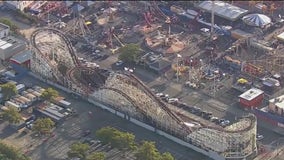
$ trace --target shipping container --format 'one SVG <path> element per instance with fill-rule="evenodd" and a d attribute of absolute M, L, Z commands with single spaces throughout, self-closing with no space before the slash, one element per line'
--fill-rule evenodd
<path fill-rule="evenodd" d="M 70 107 L 71 103 L 67 101 L 63 100 L 60 100 L 58 103 L 59 106 L 66 108 Z"/>
<path fill-rule="evenodd" d="M 31 100 L 30 100 L 27 98 L 23 96 L 19 96 L 18 98 L 25 102 L 26 105 L 30 105 L 31 104 Z"/>
<path fill-rule="evenodd" d="M 22 95 L 27 98 L 33 102 L 37 100 L 37 97 L 34 95 L 30 93 L 26 93 L 28 94 Z"/>
<path fill-rule="evenodd" d="M 25 85 L 23 84 L 18 84 L 17 86 L 16 84 L 16 89 L 18 92 L 19 93 L 20 93 L 25 90 Z"/>
<path fill-rule="evenodd" d="M 10 101 L 6 101 L 5 104 L 6 107 L 14 107 L 18 109 L 19 112 L 21 110 L 20 106 Z"/>

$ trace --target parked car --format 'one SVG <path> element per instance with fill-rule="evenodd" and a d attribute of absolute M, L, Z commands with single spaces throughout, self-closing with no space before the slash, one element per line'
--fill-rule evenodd
<path fill-rule="evenodd" d="M 219 124 L 223 127 L 227 126 L 231 123 L 230 122 L 229 120 L 225 120 L 223 121 Z"/>
<path fill-rule="evenodd" d="M 108 58 L 109 56 L 110 55 L 105 55 L 107 54 L 103 55 L 100 59 L 100 60 L 104 60 Z"/>
<path fill-rule="evenodd" d="M 86 137 L 91 134 L 91 131 L 89 130 L 87 130 L 83 132 L 82 137 Z"/>
<path fill-rule="evenodd" d="M 115 63 L 116 66 L 120 66 L 124 64 L 124 62 L 120 60 Z"/>
<path fill-rule="evenodd" d="M 98 53 L 99 54 L 93 54 L 93 56 L 94 60 L 98 60 L 98 59 L 102 58 L 102 55 Z"/>
<path fill-rule="evenodd" d="M 256 135 L 256 140 L 260 141 L 261 140 L 265 137 L 264 136 L 259 134 Z"/>
<path fill-rule="evenodd" d="M 156 96 L 159 97 L 163 96 L 165 94 L 161 93 L 156 93 Z"/>
<path fill-rule="evenodd" d="M 179 99 L 177 98 L 169 98 L 168 101 L 168 103 L 173 104 L 179 101 Z"/>
<path fill-rule="evenodd" d="M 214 123 L 218 123 L 219 121 L 218 117 L 211 117 L 210 121 Z"/>

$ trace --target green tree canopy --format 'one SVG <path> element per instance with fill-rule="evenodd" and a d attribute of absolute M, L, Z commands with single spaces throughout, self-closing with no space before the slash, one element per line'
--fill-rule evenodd
<path fill-rule="evenodd" d="M 86 158 L 86 154 L 89 149 L 90 148 L 88 144 L 86 144 L 77 142 L 73 144 L 70 147 L 70 151 L 67 152 L 68 157 L 71 158 L 80 158 L 84 159 Z"/>
<path fill-rule="evenodd" d="M 140 146 L 135 154 L 136 160 L 160 160 L 161 158 L 161 156 L 159 152 L 156 147 L 154 142 L 144 141 L 143 140 L 143 144 Z"/>
<path fill-rule="evenodd" d="M 12 124 L 16 124 L 20 122 L 22 118 L 22 117 L 18 111 L 19 110 L 15 107 L 8 107 L 6 111 L 5 109 L 2 114 L 3 118 L 8 121 L 8 122 Z"/>
<path fill-rule="evenodd" d="M 105 153 L 101 152 L 95 152 L 91 153 L 91 154 L 87 156 L 86 160 L 105 160 L 106 158 Z"/>
<path fill-rule="evenodd" d="M 16 85 L 12 83 L 8 82 L 9 83 L 6 83 L 0 86 L 2 90 L 3 98 L 4 100 L 8 100 L 9 99 L 13 96 L 17 94 L 17 92 Z"/>
<path fill-rule="evenodd" d="M 18 30 L 18 26 L 16 25 L 10 20 L 6 18 L 0 18 L 0 23 L 6 24 L 6 25 L 10 27 L 10 30 L 14 32 Z"/>
<path fill-rule="evenodd" d="M 55 126 L 55 123 L 49 118 L 40 118 L 35 121 L 32 129 L 37 132 L 42 133 L 50 133 L 51 129 Z"/>
<path fill-rule="evenodd" d="M 22 154 L 17 150 L 15 148 L 8 145 L 2 142 L 0 142 L 0 159 L 3 160 L 30 160 L 29 158 Z"/>
<path fill-rule="evenodd" d="M 174 157 L 170 154 L 172 153 L 166 152 L 161 155 L 161 160 L 174 160 Z"/>
<path fill-rule="evenodd" d="M 101 143 L 105 143 L 105 144 L 109 143 L 112 144 L 110 145 L 119 149 L 135 149 L 135 137 L 133 134 L 125 132 L 122 132 L 114 128 L 110 127 L 106 127 L 102 128 L 96 132 L 96 136 L 103 142 Z"/>
<path fill-rule="evenodd" d="M 128 62 L 133 62 L 137 61 L 138 56 L 140 55 L 142 50 L 141 49 L 139 45 L 137 44 L 128 44 L 124 46 L 119 49 L 118 52 L 121 53 L 118 58 L 123 61 Z"/>
<path fill-rule="evenodd" d="M 52 88 L 48 88 L 42 93 L 41 98 L 43 98 L 45 100 L 49 100 L 49 101 L 54 99 L 55 98 L 59 96 L 58 90 L 57 92 L 56 90 Z"/>

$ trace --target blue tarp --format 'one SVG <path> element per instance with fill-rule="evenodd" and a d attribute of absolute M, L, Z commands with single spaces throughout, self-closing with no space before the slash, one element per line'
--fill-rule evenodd
<path fill-rule="evenodd" d="M 173 16 L 174 15 L 172 11 L 171 11 L 169 7 L 165 7 L 160 5 L 158 6 L 161 11 L 167 16 Z"/>
<path fill-rule="evenodd" d="M 72 8 L 73 12 L 77 13 L 83 10 L 85 8 L 79 4 L 75 4 Z"/>

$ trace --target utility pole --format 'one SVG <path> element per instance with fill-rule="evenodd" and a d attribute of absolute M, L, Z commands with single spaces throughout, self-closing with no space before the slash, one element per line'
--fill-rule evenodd
<path fill-rule="evenodd" d="M 177 82 L 179 82 L 179 75 L 180 71 L 178 70 L 180 70 L 179 65 L 179 58 L 183 57 L 179 54 L 177 54 L 177 64 L 175 65 L 177 65 L 176 69 L 177 69 L 176 75 L 177 79 Z"/>
<path fill-rule="evenodd" d="M 216 1 L 212 0 L 212 4 L 211 15 L 211 27 L 210 40 L 212 40 L 212 38 L 214 31 L 214 22 L 215 24 L 214 20 L 215 8 L 215 2 Z"/>

